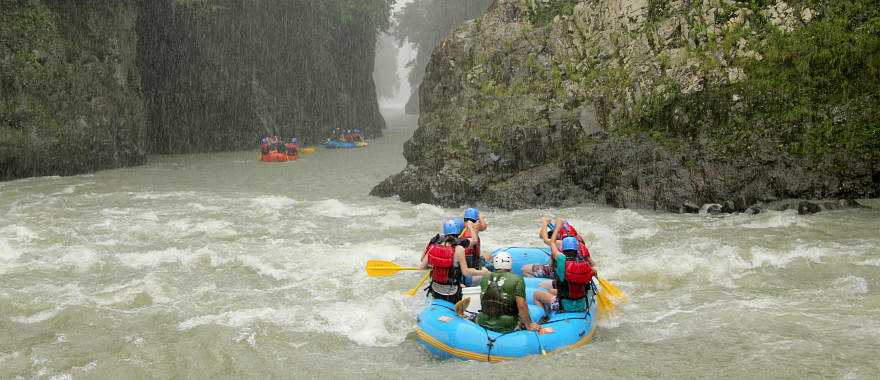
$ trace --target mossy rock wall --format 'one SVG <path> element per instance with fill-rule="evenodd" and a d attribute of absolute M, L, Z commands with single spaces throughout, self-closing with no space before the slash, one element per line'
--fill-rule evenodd
<path fill-rule="evenodd" d="M 138 164 L 144 161 L 144 108 L 141 96 L 141 84 L 136 62 L 137 31 L 135 27 L 137 15 L 133 1 L 33 1 L 3 0 L 0 9 L 0 134 L 0 179 L 46 175 L 67 175 L 107 168 Z"/>
<path fill-rule="evenodd" d="M 481 203 L 508 208 L 566 205 L 591 200 L 616 206 L 681 211 L 694 209 L 693 204 L 719 203 L 728 211 L 744 210 L 751 204 L 785 198 L 851 198 L 880 196 L 880 75 L 880 34 L 880 10 L 869 1 L 784 3 L 770 2 L 623 0 L 573 1 L 496 0 L 487 15 L 454 31 L 435 51 L 420 89 L 421 115 L 419 128 L 405 147 L 407 168 L 375 187 L 373 195 L 400 195 L 403 200 L 454 205 Z"/>

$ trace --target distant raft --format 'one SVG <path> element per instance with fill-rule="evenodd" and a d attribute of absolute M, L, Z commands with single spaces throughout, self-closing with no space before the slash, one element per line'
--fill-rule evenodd
<path fill-rule="evenodd" d="M 271 152 L 266 154 L 265 154 L 260 157 L 260 161 L 267 162 L 281 162 L 294 161 L 298 159 L 298 155 L 290 155 L 280 152 Z"/>
<path fill-rule="evenodd" d="M 354 142 L 337 140 L 333 139 L 335 140 L 330 140 L 323 144 L 326 148 L 331 149 L 346 149 L 364 147 L 368 146 L 368 143 L 365 141 Z"/>
<path fill-rule="evenodd" d="M 416 331 L 419 343 L 435 356 L 442 359 L 471 360 L 490 362 L 496 362 L 568 348 L 576 348 L 589 343 L 595 333 L 596 327 L 594 320 L 597 310 L 594 291 L 590 290 L 587 295 L 589 305 L 586 312 L 552 313 L 548 321 L 542 324 L 540 332 L 525 330 L 520 330 L 504 334 L 488 330 L 477 324 L 456 314 L 453 303 L 441 300 L 433 300 L 418 314 Z M 514 264 L 513 271 L 521 274 L 521 265 L 540 263 L 546 264 L 549 258 L 549 249 L 534 248 L 504 247 L 492 252 L 493 257 L 497 252 L 505 251 L 511 254 Z M 532 321 L 538 321 L 544 314 L 544 310 L 534 304 L 534 292 L 539 289 L 539 284 L 548 279 L 526 278 L 526 296 Z M 479 287 L 465 289 L 464 295 L 472 299 L 469 311 L 475 304 L 479 305 Z"/>

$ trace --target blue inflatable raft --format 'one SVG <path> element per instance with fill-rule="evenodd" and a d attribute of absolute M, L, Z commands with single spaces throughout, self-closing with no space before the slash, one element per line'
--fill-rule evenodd
<path fill-rule="evenodd" d="M 363 147 L 365 147 L 369 144 L 365 142 L 354 142 L 335 140 L 330 140 L 323 144 L 326 148 L 331 149 L 345 149 Z"/>
<path fill-rule="evenodd" d="M 496 362 L 568 348 L 575 348 L 587 344 L 594 335 L 596 327 L 593 320 L 597 310 L 594 294 L 592 290 L 588 294 L 589 306 L 587 312 L 559 313 L 551 314 L 549 320 L 543 324 L 540 332 L 520 330 L 504 334 L 485 329 L 477 324 L 456 314 L 452 303 L 446 301 L 433 299 L 418 315 L 416 332 L 420 344 L 437 357 L 442 359 L 473 360 L 491 362 Z M 513 257 L 513 271 L 521 275 L 521 266 L 528 264 L 547 264 L 549 259 L 549 248 L 536 248 L 504 247 L 491 252 L 493 256 L 500 251 L 507 251 Z M 532 320 L 537 322 L 544 314 L 544 310 L 534 305 L 534 293 L 545 279 L 535 278 L 526 278 L 526 295 Z M 467 288 L 471 293 L 478 292 L 473 288 Z"/>

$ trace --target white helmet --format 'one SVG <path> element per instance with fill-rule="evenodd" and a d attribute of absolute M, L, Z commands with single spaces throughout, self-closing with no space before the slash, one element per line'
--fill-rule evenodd
<path fill-rule="evenodd" d="M 512 270 L 512 259 L 509 253 L 503 251 L 496 254 L 493 259 L 493 265 L 496 270 Z"/>

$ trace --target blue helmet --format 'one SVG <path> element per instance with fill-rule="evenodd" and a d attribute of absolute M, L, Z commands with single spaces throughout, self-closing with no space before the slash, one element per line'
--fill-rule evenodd
<path fill-rule="evenodd" d="M 469 220 L 475 221 L 479 220 L 479 213 L 477 209 L 475 208 L 469 208 L 464 211 L 464 219 L 466 220 L 471 219 Z"/>
<path fill-rule="evenodd" d="M 562 250 L 564 251 L 568 251 L 572 250 L 577 251 L 578 249 L 578 242 L 576 238 L 571 236 L 567 237 L 562 240 Z"/>
<path fill-rule="evenodd" d="M 464 220 L 457 218 L 453 218 L 446 221 L 443 226 L 443 235 L 458 235 L 463 231 L 464 227 Z"/>

